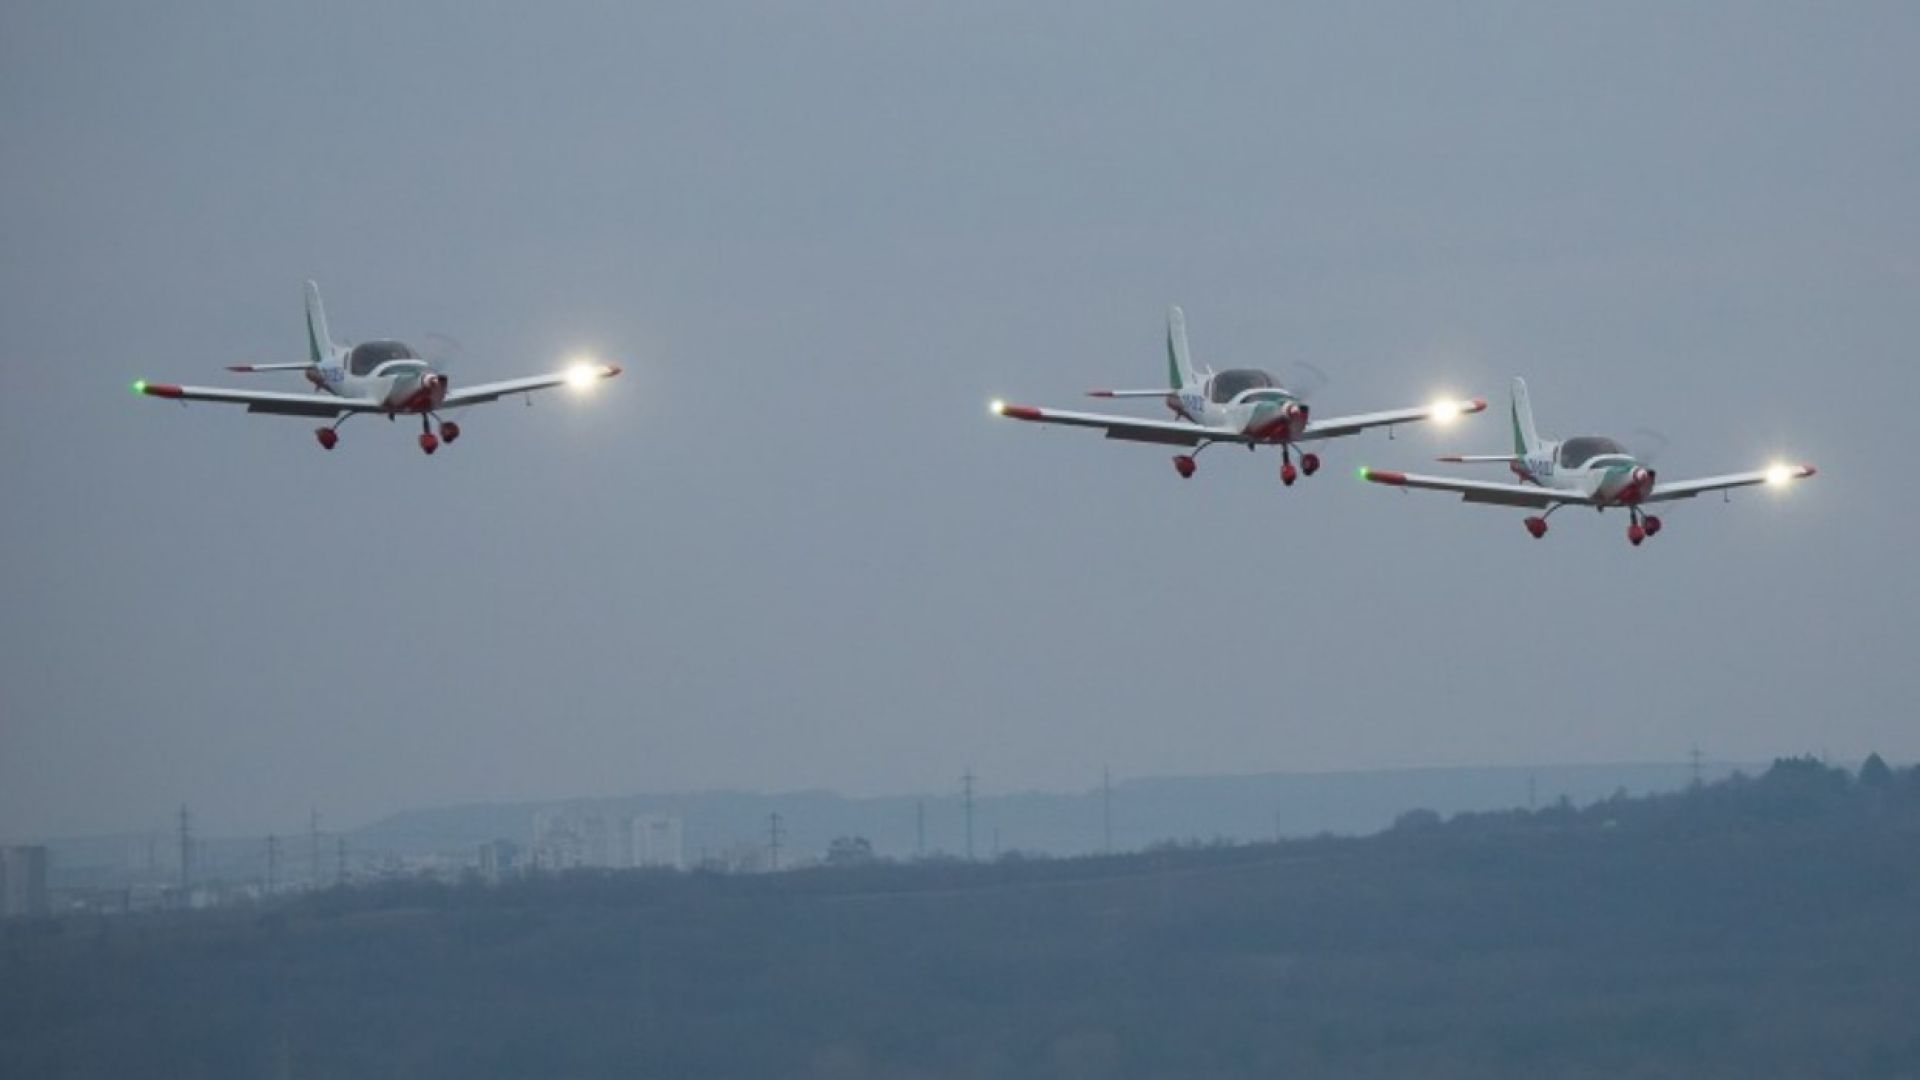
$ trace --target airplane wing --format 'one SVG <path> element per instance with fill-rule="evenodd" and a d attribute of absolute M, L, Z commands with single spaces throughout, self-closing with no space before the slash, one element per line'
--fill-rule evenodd
<path fill-rule="evenodd" d="M 1244 433 L 1230 428 L 1205 427 L 1181 421 L 1158 421 L 1132 417 L 1050 409 L 996 402 L 992 409 L 997 415 L 1025 421 L 1105 429 L 1107 438 L 1185 446 L 1217 441 L 1249 442 Z"/>
<path fill-rule="evenodd" d="M 1592 505 L 1594 500 L 1582 493 L 1523 484 L 1485 482 L 1363 468 L 1361 474 L 1363 478 L 1374 483 L 1407 488 L 1419 488 L 1460 493 L 1465 501 L 1501 505 L 1537 508 L 1546 508 L 1558 503 Z"/>
<path fill-rule="evenodd" d="M 1668 484 L 1659 484 L 1641 502 L 1648 503 L 1690 498 L 1704 493 L 1760 484 L 1779 485 L 1814 475 L 1818 470 L 1812 465 L 1779 465 L 1767 469 Z"/>
<path fill-rule="evenodd" d="M 618 364 L 580 364 L 566 370 L 547 374 L 475 385 L 471 387 L 450 390 L 441 405 L 440 409 L 451 409 L 495 401 L 502 397 L 565 385 L 585 388 L 600 380 L 618 376 L 623 370 Z"/>
<path fill-rule="evenodd" d="M 329 418 L 348 412 L 380 411 L 380 403 L 374 400 L 346 398 L 325 394 L 307 394 L 186 386 L 139 381 L 134 384 L 135 390 L 143 395 L 186 401 L 203 401 L 245 405 L 249 412 Z"/>
<path fill-rule="evenodd" d="M 1462 414 L 1481 412 L 1488 406 L 1484 398 L 1475 398 L 1470 400 L 1443 401 L 1420 407 L 1325 419 L 1311 419 L 1301 437 L 1302 441 L 1349 436 L 1374 427 L 1432 420 L 1448 420 Z"/>

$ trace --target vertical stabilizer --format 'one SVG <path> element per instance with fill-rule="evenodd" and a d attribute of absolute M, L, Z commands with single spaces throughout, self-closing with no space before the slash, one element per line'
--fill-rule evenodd
<path fill-rule="evenodd" d="M 1200 381 L 1193 367 L 1188 346 L 1184 314 L 1181 308 L 1176 305 L 1170 307 L 1168 313 L 1168 335 L 1167 342 L 1170 386 L 1175 391 L 1198 385 Z"/>
<path fill-rule="evenodd" d="M 1511 414 L 1516 455 L 1525 456 L 1535 453 L 1541 444 L 1531 408 L 1527 386 L 1522 378 L 1514 377 L 1512 384 L 1512 395 Z"/>
<path fill-rule="evenodd" d="M 318 365 L 326 363 L 330 358 L 334 349 L 329 333 L 319 288 L 314 281 L 308 280 L 305 285 L 307 331 L 309 339 L 309 358 L 311 363 Z"/>

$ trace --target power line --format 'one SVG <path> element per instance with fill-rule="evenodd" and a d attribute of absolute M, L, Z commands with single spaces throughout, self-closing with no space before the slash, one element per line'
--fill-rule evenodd
<path fill-rule="evenodd" d="M 309 831 L 310 835 L 310 880 L 316 888 L 321 880 L 321 847 L 320 816 L 316 807 L 310 811 Z"/>
<path fill-rule="evenodd" d="M 183 892 L 190 890 L 192 878 L 192 849 L 193 843 L 190 817 L 187 805 L 182 803 L 178 813 L 178 839 L 180 851 L 180 867 L 181 887 Z"/>
<path fill-rule="evenodd" d="M 969 766 L 962 779 L 965 820 L 965 857 L 970 862 L 974 860 L 974 795 L 975 775 Z"/>
<path fill-rule="evenodd" d="M 1113 843 L 1111 813 L 1111 784 L 1110 769 L 1103 766 L 1102 799 L 1104 848 L 1105 854 L 1111 854 L 1113 850 Z"/>

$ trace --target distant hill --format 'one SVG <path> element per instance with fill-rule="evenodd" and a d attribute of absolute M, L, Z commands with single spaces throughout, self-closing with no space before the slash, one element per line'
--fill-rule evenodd
<path fill-rule="evenodd" d="M 1527 806 L 1530 794 L 1540 806 L 1564 797 L 1583 805 L 1621 790 L 1638 795 L 1677 790 L 1691 781 L 1691 769 L 1683 764 L 1625 763 L 1526 767 L 1457 767 L 1313 773 L 1145 777 L 1115 780 L 1111 802 L 1114 850 L 1127 851 L 1168 840 L 1249 840 L 1323 833 L 1354 835 L 1379 831 L 1406 809 L 1424 807 L 1446 814 Z M 965 811 L 957 791 L 933 796 L 853 798 L 822 791 L 768 794 L 710 791 L 678 794 L 445 807 L 395 814 L 352 834 L 356 850 L 417 854 L 473 848 L 495 838 L 526 840 L 533 814 L 539 809 L 573 806 L 628 813 L 671 811 L 683 816 L 688 858 L 766 839 L 769 813 L 779 812 L 791 852 L 819 857 L 836 836 L 862 835 L 883 855 L 903 857 L 916 853 L 918 813 L 924 805 L 927 851 L 959 853 L 965 848 Z M 997 832 L 999 849 L 1065 855 L 1099 852 L 1104 848 L 1102 794 L 1096 786 L 1087 792 L 986 794 L 975 799 L 975 854 L 990 857 Z M 1705 778 L 1716 779 L 1735 770 L 1731 764 L 1710 764 L 1702 767 Z"/>
<path fill-rule="evenodd" d="M 1914 1077 L 1920 1073 L 1920 769 L 1891 770 L 1874 758 L 1857 775 L 1804 759 L 1679 793 L 1450 816 L 1414 809 L 1372 838 L 1159 846 L 1139 854 L 1058 859 L 868 861 L 776 874 L 574 871 L 488 884 L 398 880 L 251 908 L 0 925 L 0 1076 L 35 1076 L 756 1077 Z"/>

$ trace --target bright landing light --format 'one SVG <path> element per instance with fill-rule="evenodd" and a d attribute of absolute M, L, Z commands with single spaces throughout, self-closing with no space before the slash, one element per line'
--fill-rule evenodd
<path fill-rule="evenodd" d="M 1006 405 L 1004 401 L 999 399 L 994 399 L 990 404 L 990 411 L 996 415 L 1003 415 Z"/>
<path fill-rule="evenodd" d="M 1430 417 L 1435 423 L 1445 424 L 1457 419 L 1461 412 L 1460 403 L 1449 400 L 1441 400 L 1432 404 L 1430 408 Z"/>
<path fill-rule="evenodd" d="M 1766 481 L 1771 485 L 1782 485 L 1793 479 L 1796 474 L 1796 470 L 1786 464 L 1773 464 L 1766 470 Z"/>
<path fill-rule="evenodd" d="M 601 370 L 599 365 L 584 361 L 578 361 L 569 367 L 566 374 L 568 385 L 577 390 L 583 390 L 593 385 L 600 378 Z"/>

